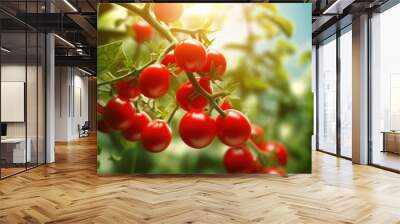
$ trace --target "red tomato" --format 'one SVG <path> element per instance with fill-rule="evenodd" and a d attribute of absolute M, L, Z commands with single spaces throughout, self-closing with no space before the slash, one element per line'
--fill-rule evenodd
<path fill-rule="evenodd" d="M 256 173 L 262 170 L 263 169 L 263 165 L 259 162 L 255 160 L 252 163 L 246 170 L 247 173 Z"/>
<path fill-rule="evenodd" d="M 151 119 L 149 115 L 143 111 L 140 112 L 135 114 L 132 118 L 130 127 L 123 131 L 122 134 L 124 137 L 126 139 L 130 141 L 136 141 L 140 140 L 141 134 L 142 129 L 150 122 L 151 122 Z"/>
<path fill-rule="evenodd" d="M 141 139 L 144 147 L 147 151 L 155 153 L 160 152 L 164 150 L 168 147 L 171 142 L 172 138 L 172 132 L 170 128 L 166 122 L 162 120 L 155 120 L 150 122 L 143 128 L 143 129 L 141 133 Z"/>
<path fill-rule="evenodd" d="M 273 167 L 269 169 L 265 169 L 259 172 L 261 173 L 275 175 L 286 176 L 285 170 L 284 172 L 282 169 L 281 169 L 274 167 Z"/>
<path fill-rule="evenodd" d="M 171 23 L 176 21 L 182 16 L 183 12 L 183 4 L 179 3 L 155 3 L 154 6 L 154 13 L 158 20 L 162 21 L 166 23 Z"/>
<path fill-rule="evenodd" d="M 164 95 L 168 92 L 170 85 L 170 73 L 165 65 L 158 64 L 154 64 L 147 67 L 141 72 L 139 77 L 138 84 L 139 88 L 143 95 L 149 98 L 155 99 L 160 97 Z"/>
<path fill-rule="evenodd" d="M 97 104 L 97 113 L 102 114 L 103 113 L 104 109 L 100 104 Z"/>
<path fill-rule="evenodd" d="M 205 97 L 196 92 L 195 88 L 192 85 L 190 81 L 188 81 L 180 86 L 177 90 L 176 93 L 176 99 L 179 106 L 183 109 L 188 111 L 194 109 L 202 109 L 208 105 L 208 99 Z M 199 83 L 199 84 L 206 92 L 211 93 L 212 93 L 212 89 L 209 78 L 199 78 L 201 79 L 197 79 Z"/>
<path fill-rule="evenodd" d="M 97 125 L 97 129 L 101 132 L 105 133 L 109 133 L 112 132 L 112 129 L 106 124 L 104 120 L 98 120 Z"/>
<path fill-rule="evenodd" d="M 223 54 L 215 50 L 211 49 L 209 49 L 207 53 L 207 57 L 206 62 L 204 66 L 202 71 L 206 73 L 211 73 L 209 72 L 214 71 L 215 73 L 216 74 L 221 77 L 224 75 L 226 69 L 227 63 L 225 58 Z"/>
<path fill-rule="evenodd" d="M 251 127 L 251 138 L 254 142 L 255 143 L 257 144 L 262 142 L 264 137 L 264 130 L 260 127 L 254 124 L 252 124 Z"/>
<path fill-rule="evenodd" d="M 210 116 L 199 110 L 194 110 L 196 111 L 191 111 L 186 113 L 183 117 L 180 122 L 179 128 L 179 132 L 182 139 L 188 146 L 195 148 L 202 148 L 208 146 L 213 140 L 215 136 L 216 131 L 215 122 Z"/>
<path fill-rule="evenodd" d="M 250 136 L 251 132 L 251 128 L 249 120 L 239 111 L 233 109 L 225 110 L 226 115 L 224 118 L 219 114 L 216 119 L 217 135 L 221 142 L 229 146 L 238 146 L 243 144 L 247 141 Z"/>
<path fill-rule="evenodd" d="M 188 39 L 184 41 L 177 44 L 174 51 L 176 59 L 178 66 L 187 72 L 201 72 L 206 62 L 206 51 L 204 45 L 198 41 L 194 39 Z"/>
<path fill-rule="evenodd" d="M 132 117 L 135 113 L 135 109 L 133 105 L 128 101 L 117 97 L 115 98 L 110 99 L 106 106 L 103 114 L 103 118 L 107 125 L 111 128 L 115 130 L 123 130 L 129 127 Z"/>
<path fill-rule="evenodd" d="M 178 66 L 177 66 L 176 62 L 176 58 L 174 52 L 175 51 L 171 51 L 167 53 L 162 60 L 161 63 L 162 64 L 166 66 L 171 65 L 175 65 L 175 74 L 177 75 L 181 73 L 182 71 L 182 69 Z"/>
<path fill-rule="evenodd" d="M 140 95 L 140 91 L 138 87 L 135 85 L 133 80 L 120 80 L 116 82 L 114 87 L 118 95 L 118 97 L 128 99 L 132 99 Z"/>
<path fill-rule="evenodd" d="M 154 31 L 152 27 L 147 23 L 143 21 L 137 21 L 132 25 L 132 29 L 135 34 L 135 38 L 136 42 L 140 44 L 152 38 L 154 33 Z"/>
<path fill-rule="evenodd" d="M 220 106 L 222 110 L 226 110 L 231 109 L 233 108 L 231 104 L 228 100 L 224 100 L 222 104 Z"/>
<path fill-rule="evenodd" d="M 275 156 L 278 162 L 281 166 L 285 166 L 287 164 L 288 160 L 288 152 L 284 145 L 280 143 L 273 141 L 269 141 L 269 142 L 257 144 L 257 145 L 262 152 L 269 153 L 274 153 Z"/>
<path fill-rule="evenodd" d="M 241 146 L 237 147 L 229 148 L 226 152 L 224 156 L 224 164 L 225 168 L 228 173 L 243 173 L 247 172 L 249 168 L 252 164 L 254 161 L 253 156 L 249 149 L 243 146 Z"/>

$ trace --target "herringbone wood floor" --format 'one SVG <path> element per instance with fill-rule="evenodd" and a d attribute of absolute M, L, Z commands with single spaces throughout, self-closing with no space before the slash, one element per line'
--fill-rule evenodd
<path fill-rule="evenodd" d="M 0 181 L 0 223 L 172 223 L 375 223 L 400 223 L 400 175 L 366 166 L 353 165 L 348 161 L 318 152 L 313 153 L 313 175 L 296 175 L 285 178 L 265 176 L 215 177 L 161 177 L 100 177 L 96 175 L 96 147 L 95 138 L 91 137 L 80 141 L 57 145 L 57 163 L 40 167 L 10 178 Z"/>

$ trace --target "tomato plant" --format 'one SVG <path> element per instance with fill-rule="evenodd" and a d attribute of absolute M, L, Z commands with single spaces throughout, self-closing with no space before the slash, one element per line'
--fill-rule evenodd
<path fill-rule="evenodd" d="M 155 120 L 150 122 L 145 126 L 144 126 L 142 131 L 141 134 L 141 140 L 145 149 L 150 152 L 157 153 L 163 151 L 168 147 L 171 142 L 172 138 L 172 132 L 169 126 L 165 121 L 161 120 Z"/>
<path fill-rule="evenodd" d="M 177 90 L 176 93 L 176 100 L 178 104 L 183 109 L 188 111 L 194 109 L 201 109 L 205 108 L 208 104 L 208 99 L 202 95 L 197 92 L 190 81 L 188 81 L 180 86 Z M 198 80 L 200 87 L 206 91 L 206 92 L 211 93 L 212 91 L 212 87 L 211 87 L 209 79 L 205 78 L 200 78 Z"/>
<path fill-rule="evenodd" d="M 162 60 L 161 63 L 166 66 L 173 65 L 175 66 L 175 71 L 173 72 L 177 75 L 179 75 L 182 71 L 182 69 L 178 66 L 177 66 L 176 62 L 176 58 L 174 52 L 175 51 L 171 51 L 167 53 Z"/>
<path fill-rule="evenodd" d="M 240 112 L 233 109 L 229 109 L 224 112 L 226 112 L 225 116 L 218 115 L 216 119 L 217 135 L 220 140 L 225 144 L 229 146 L 237 146 L 245 144 L 249 138 L 251 133 L 251 129 L 249 120 Z"/>
<path fill-rule="evenodd" d="M 288 158 L 288 152 L 284 145 L 283 145 L 280 143 L 274 141 L 271 141 L 267 142 L 258 144 L 259 149 L 263 152 L 266 153 L 272 153 L 277 159 L 279 164 L 283 166 L 284 166 L 287 164 Z"/>
<path fill-rule="evenodd" d="M 189 146 L 195 148 L 201 148 L 205 147 L 211 143 L 215 136 L 216 131 L 215 122 L 210 116 L 200 110 L 191 111 L 186 113 L 182 118 L 180 122 L 179 129 L 179 133 L 183 141 Z"/>
<path fill-rule="evenodd" d="M 132 118 L 130 126 L 122 132 L 122 134 L 125 138 L 126 139 L 132 141 L 136 141 L 140 140 L 142 130 L 150 121 L 151 123 L 151 117 L 145 112 L 141 111 L 133 115 Z"/>
<path fill-rule="evenodd" d="M 166 23 L 171 23 L 176 21 L 182 16 L 183 12 L 183 4 L 181 3 L 155 3 L 154 6 L 154 12 L 157 19 Z"/>
<path fill-rule="evenodd" d="M 140 73 L 138 85 L 140 90 L 144 96 L 148 97 L 153 99 L 158 98 L 166 94 L 169 89 L 170 85 L 170 74 L 168 70 L 164 65 L 158 64 L 154 64 L 147 67 Z"/>
<path fill-rule="evenodd" d="M 136 41 L 140 44 L 151 39 L 153 37 L 154 33 L 153 28 L 147 23 L 143 21 L 137 21 L 132 25 L 132 29 L 134 33 L 134 37 Z"/>
<path fill-rule="evenodd" d="M 272 168 L 262 170 L 262 171 L 259 172 L 261 173 L 275 175 L 286 176 L 286 174 L 282 169 L 274 167 L 270 167 Z"/>
<path fill-rule="evenodd" d="M 195 72 L 201 72 L 206 62 L 207 57 L 206 50 L 203 44 L 200 42 L 194 39 L 188 39 L 186 40 L 181 42 L 176 45 L 175 50 L 174 49 L 176 59 L 178 66 L 184 70 L 184 71 L 192 73 Z"/>
<path fill-rule="evenodd" d="M 97 129 L 101 132 L 106 133 L 110 133 L 112 130 L 106 123 L 104 120 L 99 120 L 97 123 Z"/>
<path fill-rule="evenodd" d="M 128 99 L 132 99 L 140 95 L 140 91 L 136 84 L 135 86 L 134 80 L 120 80 L 116 82 L 114 87 L 116 92 L 117 92 L 118 97 Z"/>
<path fill-rule="evenodd" d="M 252 124 L 251 127 L 251 138 L 254 143 L 262 143 L 260 142 L 264 141 L 264 130 L 262 128 L 255 124 Z"/>
<path fill-rule="evenodd" d="M 272 141 L 265 141 L 264 137 L 270 135 L 261 126 L 267 126 L 250 122 L 249 115 L 244 98 L 248 97 L 245 91 L 235 92 L 239 88 L 246 89 L 251 84 L 260 88 L 264 87 L 260 81 L 256 80 L 247 73 L 241 74 L 248 71 L 255 72 L 254 76 L 263 76 L 253 68 L 243 64 L 246 58 L 238 60 L 237 65 L 227 65 L 225 47 L 218 50 L 214 49 L 213 29 L 209 27 L 212 20 L 202 27 L 194 29 L 185 28 L 183 23 L 179 21 L 182 16 L 184 6 L 180 3 L 145 3 L 140 7 L 134 4 L 120 5 L 129 11 L 128 16 L 136 16 L 125 24 L 133 22 L 132 27 L 136 43 L 113 43 L 102 48 L 102 53 L 107 52 L 110 56 L 103 60 L 107 63 L 101 67 L 98 88 L 104 102 L 97 104 L 98 130 L 109 137 L 115 144 L 133 146 L 143 146 L 129 151 L 131 153 L 144 150 L 151 153 L 168 152 L 172 155 L 179 154 L 182 147 L 169 147 L 174 137 L 178 135 L 186 146 L 199 149 L 197 152 L 202 153 L 198 160 L 207 159 L 207 153 L 211 154 L 216 145 L 224 147 L 225 153 L 217 153 L 219 165 L 229 173 L 264 173 L 284 175 L 289 156 L 288 150 L 283 144 Z M 111 152 L 111 161 L 123 161 L 125 155 L 118 152 Z M 251 51 L 255 47 L 234 45 L 230 47 Z M 127 56 L 123 49 L 136 47 L 133 54 Z M 151 160 L 163 163 L 178 162 L 170 160 Z M 151 154 L 150 158 L 157 158 L 161 154 Z M 143 43 L 154 37 L 154 41 Z M 266 54 L 256 60 L 262 60 Z M 239 71 L 231 72 L 239 67 Z M 148 161 L 144 160 L 138 162 L 145 163 Z M 286 49 L 282 49 L 284 55 Z"/>
<path fill-rule="evenodd" d="M 206 73 L 210 73 L 211 71 L 215 72 L 217 76 L 222 77 L 224 74 L 226 69 L 227 63 L 225 58 L 223 54 L 213 49 L 209 49 L 207 53 L 206 62 L 204 66 L 202 71 Z"/>
<path fill-rule="evenodd" d="M 131 102 L 127 101 L 127 100 L 116 97 L 117 98 L 112 98 L 107 104 L 103 113 L 103 118 L 107 125 L 111 128 L 117 130 L 123 130 L 129 127 L 130 125 L 131 120 L 132 116 L 135 112 L 135 109 Z"/>
<path fill-rule="evenodd" d="M 243 173 L 248 171 L 251 167 L 252 166 L 254 161 L 253 156 L 248 148 L 242 146 L 230 148 L 225 152 L 224 159 L 224 165 L 227 172 L 232 173 Z"/>
<path fill-rule="evenodd" d="M 220 106 L 222 110 L 226 110 L 231 109 L 233 108 L 231 103 L 227 100 L 224 100 Z"/>

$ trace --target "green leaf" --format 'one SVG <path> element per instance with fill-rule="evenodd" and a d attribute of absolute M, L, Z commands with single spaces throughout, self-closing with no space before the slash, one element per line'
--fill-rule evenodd
<path fill-rule="evenodd" d="M 108 72 L 113 73 L 125 67 L 124 63 L 125 61 L 125 56 L 122 47 L 123 42 L 121 41 L 117 41 L 112 43 L 104 45 L 98 47 L 97 54 L 98 61 L 97 62 L 98 73 L 101 75 Z"/>
<path fill-rule="evenodd" d="M 284 17 L 276 15 L 272 15 L 268 13 L 262 13 L 257 16 L 257 21 L 261 23 L 263 22 L 265 23 L 270 22 L 274 24 L 278 28 L 288 37 L 290 37 L 292 36 L 294 31 L 294 27 L 292 23 Z"/>
<path fill-rule="evenodd" d="M 234 50 L 249 51 L 249 46 L 242 44 L 230 43 L 232 44 L 226 44 L 224 47 L 225 49 Z"/>
<path fill-rule="evenodd" d="M 268 3 L 262 3 L 261 6 L 265 9 L 273 13 L 277 13 L 278 12 L 278 8 L 276 4 Z"/>
<path fill-rule="evenodd" d="M 312 54 L 311 51 L 306 51 L 302 53 L 299 58 L 299 64 L 302 65 L 306 65 L 310 63 L 311 61 Z"/>

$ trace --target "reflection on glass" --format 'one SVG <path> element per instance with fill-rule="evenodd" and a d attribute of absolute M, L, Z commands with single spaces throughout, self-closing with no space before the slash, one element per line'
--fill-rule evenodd
<path fill-rule="evenodd" d="M 38 87 L 37 89 L 38 69 L 37 65 L 38 61 L 38 52 L 37 45 L 38 37 L 36 32 L 27 32 L 27 51 L 28 55 L 27 68 L 27 105 L 26 109 L 27 113 L 27 137 L 28 149 L 30 148 L 31 153 L 30 154 L 31 158 L 27 165 L 28 168 L 36 166 L 38 158 L 37 129 L 37 95 Z"/>
<path fill-rule="evenodd" d="M 319 88 L 318 95 L 319 118 L 318 121 L 319 128 L 318 139 L 318 146 L 320 150 L 326 151 L 332 153 L 336 153 L 336 41 L 333 37 L 333 40 L 325 44 L 319 46 L 318 51 L 318 90 Z"/>
<path fill-rule="evenodd" d="M 347 157 L 352 158 L 352 34 L 351 30 L 341 35 L 340 40 L 340 66 L 341 70 L 340 75 L 340 109 L 341 131 L 341 155 Z"/>
<path fill-rule="evenodd" d="M 380 14 L 375 15 L 372 19 L 372 52 L 372 78 L 371 82 L 372 94 L 371 104 L 372 111 L 371 115 L 372 125 L 372 163 L 393 169 L 400 170 L 400 107 L 399 103 L 400 89 L 400 64 L 398 58 L 398 53 L 400 49 L 398 42 L 400 38 L 400 33 L 392 27 L 397 27 L 400 20 L 400 5 L 398 5 Z"/>

